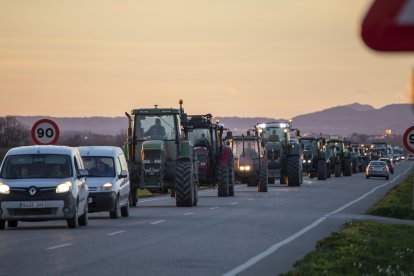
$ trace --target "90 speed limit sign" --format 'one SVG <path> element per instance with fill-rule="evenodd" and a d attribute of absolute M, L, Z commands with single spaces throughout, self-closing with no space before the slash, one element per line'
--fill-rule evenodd
<path fill-rule="evenodd" d="M 412 153 L 414 153 L 414 126 L 412 126 L 406 130 L 403 137 L 403 142 L 406 149 Z"/>
<path fill-rule="evenodd" d="M 41 119 L 34 124 L 31 131 L 31 135 L 34 142 L 38 145 L 50 145 L 55 144 L 58 140 L 60 133 L 59 129 L 56 123 L 53 121 L 49 119 Z"/>

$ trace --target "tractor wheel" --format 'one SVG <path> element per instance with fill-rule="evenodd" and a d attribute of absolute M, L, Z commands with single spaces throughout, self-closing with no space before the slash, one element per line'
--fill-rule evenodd
<path fill-rule="evenodd" d="M 129 203 L 130 207 L 135 207 L 137 205 L 138 201 L 138 193 L 137 188 L 133 188 L 131 187 L 129 198 Z"/>
<path fill-rule="evenodd" d="M 233 163 L 231 161 L 230 165 L 229 178 L 229 194 L 227 195 L 231 196 L 234 196 L 235 180 L 235 175 Z"/>
<path fill-rule="evenodd" d="M 351 176 L 352 174 L 352 166 L 353 168 L 352 164 L 351 159 L 348 158 L 344 160 L 344 168 L 343 175 L 346 176 Z"/>
<path fill-rule="evenodd" d="M 318 160 L 317 174 L 318 180 L 326 180 L 327 178 L 327 164 L 325 160 Z"/>
<path fill-rule="evenodd" d="M 193 170 L 193 166 L 192 162 L 188 161 L 176 162 L 175 175 L 175 189 L 176 207 L 192 207 L 194 204 L 194 181 L 193 177 L 194 175 Z"/>
<path fill-rule="evenodd" d="M 255 177 L 249 177 L 247 182 L 247 186 L 252 187 L 258 186 L 257 185 Z"/>
<path fill-rule="evenodd" d="M 273 177 L 269 177 L 268 180 L 268 184 L 275 184 L 275 178 Z"/>
<path fill-rule="evenodd" d="M 300 156 L 289 156 L 287 159 L 287 182 L 288 186 L 300 186 L 301 182 L 301 171 L 299 162 L 301 161 L 299 157 Z"/>
<path fill-rule="evenodd" d="M 261 169 L 259 173 L 259 185 L 257 187 L 258 192 L 268 192 L 268 178 L 267 169 Z"/>
<path fill-rule="evenodd" d="M 341 177 L 341 165 L 339 164 L 335 164 L 335 177 Z"/>
<path fill-rule="evenodd" d="M 331 178 L 331 168 L 329 163 L 327 163 L 327 178 Z"/>
<path fill-rule="evenodd" d="M 218 197 L 227 197 L 229 194 L 229 164 L 219 164 L 218 167 Z"/>
<path fill-rule="evenodd" d="M 355 174 L 359 172 L 358 159 L 354 158 L 356 159 L 353 160 L 352 173 Z"/>

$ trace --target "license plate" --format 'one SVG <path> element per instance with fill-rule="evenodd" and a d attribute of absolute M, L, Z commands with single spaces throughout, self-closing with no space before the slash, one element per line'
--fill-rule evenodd
<path fill-rule="evenodd" d="M 46 208 L 46 204 L 43 202 L 21 202 L 20 204 L 20 208 Z"/>

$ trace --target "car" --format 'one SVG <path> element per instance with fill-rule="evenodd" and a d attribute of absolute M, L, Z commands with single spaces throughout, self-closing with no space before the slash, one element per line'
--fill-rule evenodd
<path fill-rule="evenodd" d="M 88 184 L 89 188 L 88 209 L 89 213 L 98 212 L 103 212 L 108 211 L 110 218 L 129 217 L 129 207 L 130 183 L 127 163 L 122 149 L 118 147 L 106 146 L 88 146 L 86 147 L 78 147 L 86 169 L 88 170 Z"/>
<path fill-rule="evenodd" d="M 387 180 L 388 180 L 390 175 L 390 171 L 385 161 L 371 161 L 367 167 L 366 170 L 366 178 L 368 179 L 371 177 L 383 177 Z"/>
<path fill-rule="evenodd" d="M 386 162 L 391 174 L 394 174 L 394 162 L 389 158 L 380 158 L 379 161 L 383 161 Z"/>
<path fill-rule="evenodd" d="M 414 155 L 412 154 L 408 154 L 407 156 L 407 160 L 413 161 L 414 159 Z"/>
<path fill-rule="evenodd" d="M 24 146 L 10 149 L 7 153 L 2 163 L 0 171 L 0 229 L 5 230 L 7 220 L 8 227 L 17 227 L 19 221 L 66 220 L 67 228 L 75 228 L 79 225 L 84 226 L 88 224 L 88 208 L 87 204 L 88 188 L 86 180 L 87 172 L 84 168 L 82 160 L 78 149 L 64 146 Z"/>

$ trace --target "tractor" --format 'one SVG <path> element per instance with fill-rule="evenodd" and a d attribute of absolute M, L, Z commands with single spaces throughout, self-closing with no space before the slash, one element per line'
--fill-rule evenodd
<path fill-rule="evenodd" d="M 226 139 L 231 139 L 231 132 L 226 129 L 221 125 L 217 123 L 212 123 L 212 114 L 208 114 L 204 115 L 188 115 L 184 123 L 184 132 L 188 134 L 188 138 L 194 146 L 194 150 L 196 158 L 199 162 L 198 169 L 198 177 L 199 185 L 212 185 L 217 183 L 218 197 L 234 196 L 234 186 L 235 180 L 234 175 L 233 154 L 230 146 L 223 145 L 223 134 L 225 130 L 227 133 Z"/>
<path fill-rule="evenodd" d="M 364 145 L 357 144 L 353 143 L 351 143 L 350 147 L 349 145 L 349 150 L 353 157 L 353 173 L 364 172 L 370 161 L 369 159 L 369 155 L 366 154 Z"/>
<path fill-rule="evenodd" d="M 287 122 L 276 122 L 260 123 L 255 126 L 263 139 L 264 147 L 267 153 L 268 181 L 269 183 L 274 184 L 276 178 L 280 178 L 280 184 L 286 184 L 289 186 L 299 186 L 303 183 L 302 168 L 302 159 L 303 155 L 301 146 L 297 140 L 291 140 L 291 132 L 296 130 L 296 136 L 300 136 L 299 130 L 292 128 L 291 121 Z"/>
<path fill-rule="evenodd" d="M 126 150 L 131 185 L 130 202 L 132 206 L 136 206 L 138 199 L 137 190 L 145 188 L 152 192 L 164 192 L 169 190 L 175 196 L 176 206 L 180 207 L 184 206 L 188 207 L 197 205 L 198 199 L 197 163 L 194 157 L 193 146 L 189 140 L 187 135 L 183 132 L 182 122 L 187 119 L 182 106 L 182 100 L 180 100 L 178 109 L 170 108 L 159 108 L 156 104 L 154 108 L 132 109 L 131 114 L 125 113 L 128 118 L 128 124 Z"/>
<path fill-rule="evenodd" d="M 329 157 L 330 161 L 330 165 L 331 167 L 330 171 L 335 174 L 335 177 L 340 177 L 341 175 L 346 176 L 352 176 L 352 162 L 351 155 L 345 145 L 344 139 L 338 136 L 330 136 L 327 140 L 327 153 Z"/>
<path fill-rule="evenodd" d="M 268 180 L 267 155 L 260 136 L 258 135 L 257 131 L 255 131 L 249 130 L 246 135 L 232 136 L 231 142 L 234 159 L 235 179 L 243 183 L 247 183 L 247 186 L 257 186 L 257 190 L 260 192 L 268 192 Z"/>
<path fill-rule="evenodd" d="M 331 176 L 330 169 L 330 161 L 327 157 L 325 146 L 325 140 L 321 138 L 315 137 L 302 137 L 298 140 L 302 147 L 303 153 L 303 172 L 309 175 L 310 178 L 317 177 L 318 180 L 325 180 Z"/>

